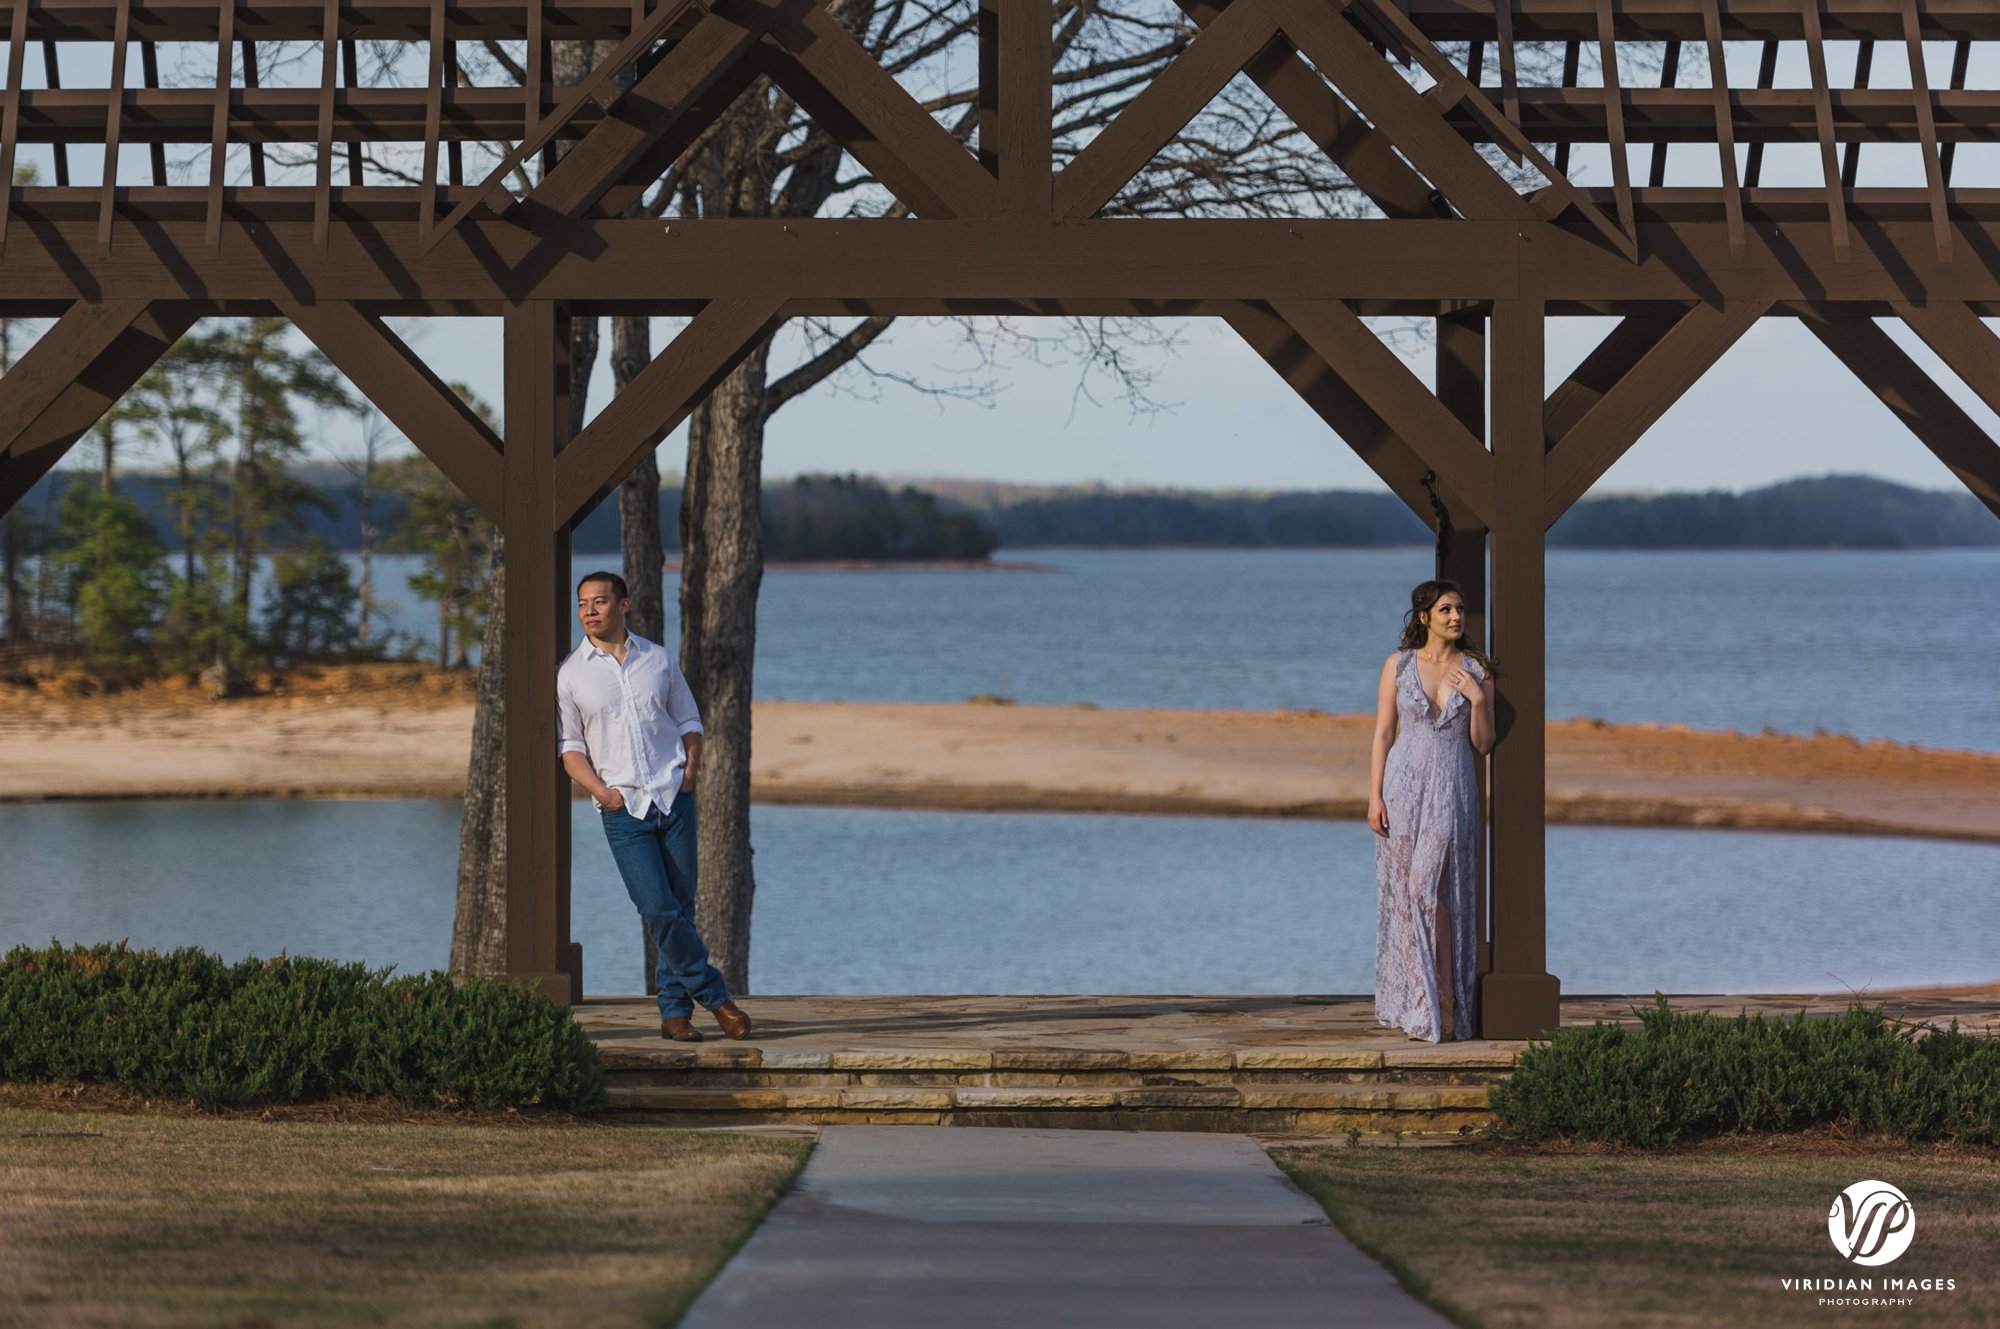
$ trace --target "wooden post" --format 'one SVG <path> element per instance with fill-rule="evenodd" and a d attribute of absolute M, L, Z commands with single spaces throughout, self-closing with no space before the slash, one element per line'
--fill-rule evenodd
<path fill-rule="evenodd" d="M 565 632 L 551 631 L 551 619 L 566 625 L 568 524 L 552 521 L 556 453 L 568 426 L 568 336 L 554 301 L 533 301 L 509 307 L 504 316 L 505 401 L 503 525 L 508 553 L 505 586 L 507 674 L 506 750 L 507 864 L 507 971 L 511 980 L 532 982 L 551 999 L 568 1002 L 581 994 L 580 953 L 568 939 L 568 783 L 559 766 L 554 684 Z"/>
<path fill-rule="evenodd" d="M 1496 666 L 1498 742 L 1492 757 L 1492 969 L 1481 977 L 1482 1035 L 1516 1039 L 1538 1036 L 1559 1025 L 1559 980 L 1546 972 L 1545 863 L 1545 801 L 1544 406 L 1544 306 L 1539 296 L 1495 302 L 1491 427 L 1495 460 L 1496 517 L 1493 533 L 1492 642 Z"/>
<path fill-rule="evenodd" d="M 1449 314 L 1436 319 L 1436 390 L 1438 398 L 1477 440 L 1486 440 L 1486 318 L 1483 312 Z M 1487 649 L 1487 529 L 1468 512 L 1450 511 L 1453 524 L 1443 562 L 1443 576 L 1459 584 L 1466 610 L 1465 642 Z M 1483 881 L 1478 895 L 1477 968 L 1482 975 L 1491 970 L 1491 940 L 1487 882 Z M 1490 784 L 1487 760 L 1479 760 L 1477 770 L 1482 809 L 1487 807 Z"/>

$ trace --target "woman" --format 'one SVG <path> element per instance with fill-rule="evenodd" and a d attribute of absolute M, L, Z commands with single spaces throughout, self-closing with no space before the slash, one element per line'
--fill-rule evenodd
<path fill-rule="evenodd" d="M 1379 1023 L 1401 1027 L 1415 1040 L 1467 1039 L 1477 1034 L 1475 957 L 1478 895 L 1483 877 L 1483 842 L 1474 755 L 1490 752 L 1494 741 L 1491 661 L 1464 642 L 1465 612 L 1462 594 L 1453 582 L 1433 579 L 1414 587 L 1399 649 L 1386 659 L 1380 678 L 1371 767 L 1368 823 L 1377 835 L 1378 933 L 1376 960 L 1376 1015 Z"/>

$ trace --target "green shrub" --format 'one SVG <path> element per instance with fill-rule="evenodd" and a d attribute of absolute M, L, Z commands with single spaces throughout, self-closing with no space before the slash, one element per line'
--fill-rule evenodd
<path fill-rule="evenodd" d="M 341 1094 L 386 1094 L 411 1105 L 496 1109 L 529 1105 L 592 1113 L 604 1105 L 606 1079 L 592 1045 L 564 1008 L 529 989 L 438 973 L 392 978 L 387 970 L 310 958 L 247 959 L 231 965 L 195 947 L 162 954 L 118 946 L 15 948 L 0 960 L 0 1081 L 62 1080 L 112 1084 L 157 1097 L 188 1098 L 208 1108 L 305 1101 Z"/>
<path fill-rule="evenodd" d="M 1887 1132 L 1907 1140 L 2000 1144 L 2000 1041 L 1964 1034 L 1957 1026 L 1899 1025 L 1878 1009 L 1855 1005 L 1836 1018 L 1738 1016 L 1732 1019 L 1671 1010 L 1657 993 L 1653 1008 L 1640 1010 L 1637 1030 L 1603 1023 L 1565 1029 L 1528 1046 L 1509 1081 L 1494 1086 L 1490 1100 L 1503 1136 L 1531 1140 L 1559 1137 L 1661 1148 L 1682 1140 L 1729 1133 L 1792 1131 L 1836 1123 L 1860 1132 Z"/>

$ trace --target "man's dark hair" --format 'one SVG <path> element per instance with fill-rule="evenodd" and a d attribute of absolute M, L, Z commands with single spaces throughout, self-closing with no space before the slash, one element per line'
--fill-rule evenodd
<path fill-rule="evenodd" d="M 626 582 L 620 574 L 608 571 L 594 571 L 584 575 L 578 582 L 577 589 L 579 595 L 585 584 L 595 581 L 608 583 L 614 590 L 616 598 L 622 600 L 630 597 Z"/>

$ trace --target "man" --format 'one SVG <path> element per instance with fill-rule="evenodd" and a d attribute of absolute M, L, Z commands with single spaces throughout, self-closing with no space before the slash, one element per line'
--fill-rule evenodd
<path fill-rule="evenodd" d="M 751 1021 L 733 1002 L 695 927 L 697 843 L 694 789 L 702 746 L 702 726 L 692 694 L 671 652 L 626 630 L 630 603 L 623 578 L 611 572 L 592 572 L 578 583 L 578 616 L 587 637 L 560 667 L 557 678 L 561 761 L 568 774 L 592 796 L 617 866 L 659 955 L 655 973 L 663 1037 L 682 1042 L 703 1041 L 690 1019 L 695 1003 L 711 1011 L 725 1036 L 739 1040 L 750 1034 Z"/>

